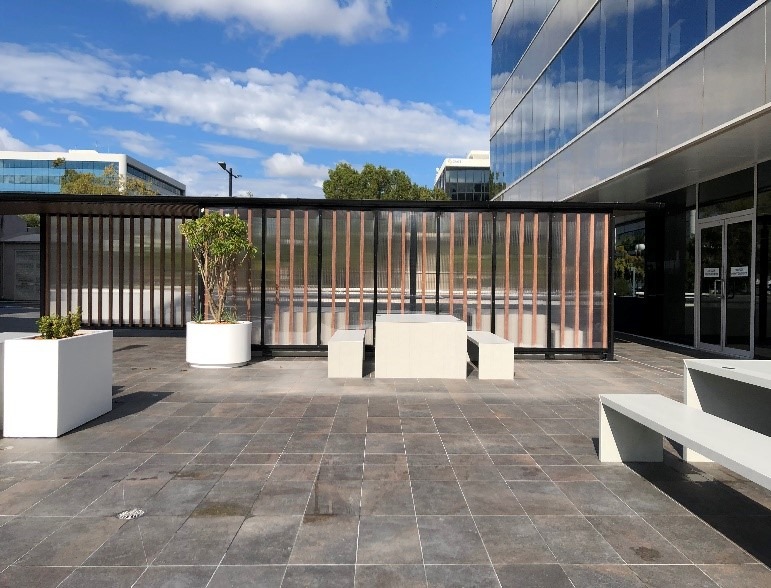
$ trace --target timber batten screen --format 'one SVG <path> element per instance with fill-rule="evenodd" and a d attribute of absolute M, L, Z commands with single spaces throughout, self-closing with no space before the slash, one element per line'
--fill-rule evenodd
<path fill-rule="evenodd" d="M 365 329 L 367 346 L 376 344 L 376 313 L 448 313 L 466 322 L 469 329 L 491 331 L 513 342 L 518 352 L 547 353 L 572 352 L 612 355 L 612 309 L 610 290 L 614 213 L 610 206 L 530 203 L 487 203 L 477 206 L 455 203 L 231 199 L 185 199 L 184 207 L 167 202 L 124 198 L 120 205 L 81 201 L 59 206 L 46 202 L 42 239 L 46 249 L 42 273 L 45 312 L 65 312 L 81 306 L 84 325 L 96 327 L 181 328 L 201 309 L 199 282 L 191 253 L 178 229 L 183 221 L 208 211 L 240 215 L 247 223 L 250 238 L 260 252 L 240 268 L 232 286 L 232 303 L 239 317 L 253 321 L 253 344 L 290 350 L 323 349 L 337 329 Z M 238 207 L 220 208 L 224 202 Z"/>

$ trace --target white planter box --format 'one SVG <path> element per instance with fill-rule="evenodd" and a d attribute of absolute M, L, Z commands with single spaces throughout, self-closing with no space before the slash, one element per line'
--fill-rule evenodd
<path fill-rule="evenodd" d="M 3 433 L 4 437 L 57 437 L 112 410 L 112 331 L 103 331 L 81 331 L 79 335 L 71 338 L 55 340 L 17 339 L 4 341 L 4 400 Z"/>
<path fill-rule="evenodd" d="M 252 321 L 241 321 L 234 323 L 199 323 L 192 321 L 186 324 L 186 360 L 192 367 L 205 368 L 230 368 L 244 365 L 251 360 Z"/>

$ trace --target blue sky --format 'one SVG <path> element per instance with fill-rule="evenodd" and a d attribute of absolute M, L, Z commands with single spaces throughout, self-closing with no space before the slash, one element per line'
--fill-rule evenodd
<path fill-rule="evenodd" d="M 190 194 L 227 194 L 227 176 L 215 163 L 223 159 L 243 177 L 234 181 L 234 191 L 259 196 L 322 197 L 321 184 L 329 168 L 344 160 L 358 167 L 367 162 L 405 170 L 417 184 L 433 185 L 435 170 L 445 157 L 458 157 L 489 146 L 490 3 L 482 0 L 40 0 L 4 0 L 0 52 L 0 149 L 62 150 L 83 149 L 127 153 L 186 183 Z"/>

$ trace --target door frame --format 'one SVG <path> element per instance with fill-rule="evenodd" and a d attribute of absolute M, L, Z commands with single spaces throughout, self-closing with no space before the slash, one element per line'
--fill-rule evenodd
<path fill-rule="evenodd" d="M 694 347 L 722 355 L 745 358 L 754 358 L 755 312 L 756 299 L 755 276 L 756 238 L 756 216 L 754 209 L 720 215 L 696 220 L 696 249 L 694 305 L 695 303 Z M 724 293 L 727 282 L 727 226 L 738 222 L 751 222 L 751 229 L 750 286 L 749 351 L 729 347 L 725 346 L 726 338 L 726 308 L 727 300 L 724 294 L 721 299 L 721 344 L 717 345 L 701 343 L 701 284 L 703 273 L 701 258 L 701 239 L 702 229 L 718 226 L 722 226 L 722 248 L 721 273 Z"/>

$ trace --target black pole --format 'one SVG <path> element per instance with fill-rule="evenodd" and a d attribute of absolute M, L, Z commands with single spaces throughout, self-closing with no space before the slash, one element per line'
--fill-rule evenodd
<path fill-rule="evenodd" d="M 233 197 L 233 171 L 232 166 L 227 172 L 229 176 L 229 197 Z"/>

